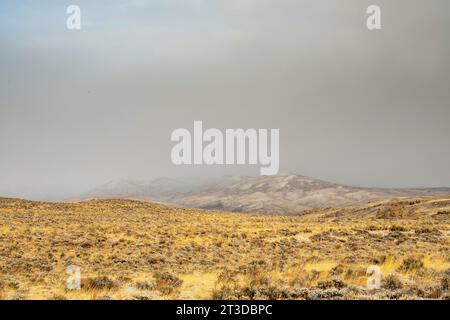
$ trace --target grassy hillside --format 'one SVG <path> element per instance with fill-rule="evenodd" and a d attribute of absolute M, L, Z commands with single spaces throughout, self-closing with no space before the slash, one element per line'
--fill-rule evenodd
<path fill-rule="evenodd" d="M 74 203 L 46 203 L 0 198 L 0 299 L 192 299 L 196 298 L 245 299 L 259 298 L 263 299 L 416 298 L 448 298 L 450 282 L 450 198 L 424 198 L 407 198 L 347 207 L 312 210 L 298 216 L 269 216 L 201 211 L 128 200 L 97 200 Z M 81 267 L 81 290 L 66 290 L 67 268 L 70 264 Z M 366 289 L 367 269 L 371 265 L 378 265 L 382 270 L 381 290 Z"/>

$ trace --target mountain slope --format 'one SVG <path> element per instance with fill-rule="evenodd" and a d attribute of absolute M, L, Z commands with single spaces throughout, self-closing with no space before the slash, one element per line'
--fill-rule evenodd
<path fill-rule="evenodd" d="M 450 195 L 450 188 L 422 189 L 388 189 L 353 187 L 340 185 L 300 175 L 290 174 L 280 174 L 273 176 L 241 177 L 231 176 L 223 178 L 220 182 L 194 186 L 183 183 L 176 180 L 159 179 L 144 183 L 125 181 L 109 184 L 96 190 L 81 198 L 111 198 L 148 200 L 174 204 L 187 207 L 234 212 L 276 214 L 284 215 L 289 214 L 295 214 L 308 209 L 349 205 L 376 199 L 381 200 L 404 196 L 421 196 L 426 195 L 433 196 Z"/>
<path fill-rule="evenodd" d="M 164 178 L 159 178 L 149 181 L 139 181 L 123 179 L 113 180 L 86 193 L 83 194 L 78 198 L 83 199 L 129 199 L 142 200 L 163 201 L 180 193 L 186 193 L 190 190 L 187 184 L 179 180 Z"/>
<path fill-rule="evenodd" d="M 225 181 L 215 186 L 211 186 L 206 190 L 172 197 L 169 202 L 185 206 L 192 207 L 237 212 L 283 214 L 294 214 L 308 209 L 349 205 L 376 199 L 390 199 L 401 196 L 444 195 L 450 194 L 450 189 L 443 188 L 437 189 L 382 189 L 345 186 L 299 175 L 284 174 L 273 176 L 249 177 Z"/>

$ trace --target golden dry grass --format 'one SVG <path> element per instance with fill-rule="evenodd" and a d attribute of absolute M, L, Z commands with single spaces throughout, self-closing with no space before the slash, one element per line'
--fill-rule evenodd
<path fill-rule="evenodd" d="M 49 203 L 0 198 L 0 298 L 5 299 L 272 299 L 354 299 L 449 298 L 450 266 L 449 242 L 450 228 L 450 199 L 408 198 L 347 207 L 311 210 L 298 216 L 268 216 L 202 211 L 129 200 L 97 200 L 75 203 Z M 81 267 L 82 290 L 66 290 L 66 268 L 69 264 Z M 367 279 L 366 269 L 371 265 L 379 265 L 383 274 L 381 290 L 369 290 L 365 287 Z"/>

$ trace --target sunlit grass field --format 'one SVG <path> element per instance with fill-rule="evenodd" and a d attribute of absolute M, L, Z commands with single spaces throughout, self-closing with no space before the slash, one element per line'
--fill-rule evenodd
<path fill-rule="evenodd" d="M 405 198 L 382 202 L 376 202 L 346 207 L 310 210 L 295 216 L 270 216 L 203 211 L 129 200 L 96 200 L 73 203 L 49 203 L 0 198 L 0 299 L 448 299 L 450 295 L 450 198 Z M 81 274 L 80 290 L 67 288 L 67 268 L 71 265 L 79 266 Z M 381 272 L 380 289 L 367 289 L 368 266 L 378 266 Z"/>

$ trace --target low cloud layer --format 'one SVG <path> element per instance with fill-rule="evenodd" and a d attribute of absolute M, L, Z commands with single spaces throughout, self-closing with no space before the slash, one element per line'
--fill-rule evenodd
<path fill-rule="evenodd" d="M 77 1 L 82 11 L 82 31 L 68 31 L 65 26 L 67 1 L 1 1 L 0 9 L 0 195 L 39 198 L 63 197 L 81 192 L 115 178 L 148 179 L 160 176 L 177 177 L 203 177 L 227 174 L 258 174 L 258 166 L 204 167 L 174 166 L 170 159 L 170 133 L 177 128 L 192 128 L 193 120 L 202 120 L 205 127 L 224 128 L 280 128 L 280 171 L 304 174 L 344 184 L 387 187 L 450 186 L 450 173 L 447 169 L 450 158 L 450 55 L 450 3 L 445 0 L 375 1 L 382 9 L 382 31 L 369 32 L 365 25 L 365 8 L 374 1 L 348 0 L 305 1 L 275 0 L 208 1 L 204 0 L 176 1 L 131 1 Z"/>

